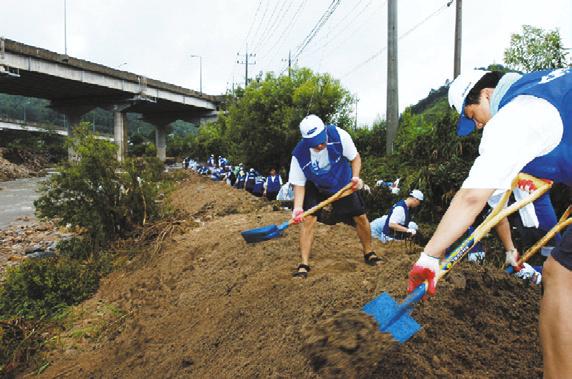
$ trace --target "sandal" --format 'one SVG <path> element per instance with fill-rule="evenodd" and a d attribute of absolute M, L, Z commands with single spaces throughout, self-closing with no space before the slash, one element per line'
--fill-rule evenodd
<path fill-rule="evenodd" d="M 308 274 L 311 271 L 310 266 L 304 264 L 300 264 L 297 268 L 297 271 L 293 273 L 293 277 L 299 277 L 305 279 L 307 278 Z M 305 270 L 307 271 L 301 271 L 301 269 Z"/>
<path fill-rule="evenodd" d="M 372 251 L 364 255 L 364 262 L 369 265 L 374 266 L 378 264 L 381 260 L 381 258 L 375 254 L 376 253 Z"/>

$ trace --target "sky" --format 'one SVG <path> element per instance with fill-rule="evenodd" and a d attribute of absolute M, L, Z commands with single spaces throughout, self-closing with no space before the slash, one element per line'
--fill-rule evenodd
<path fill-rule="evenodd" d="M 71 56 L 185 87 L 198 90 L 200 81 L 200 60 L 190 55 L 202 56 L 203 92 L 214 95 L 223 93 L 234 85 L 244 85 L 245 71 L 245 53 L 253 54 L 249 59 L 249 77 L 272 71 L 277 75 L 285 71 L 290 50 L 294 65 L 309 67 L 315 71 L 329 73 L 359 100 L 357 104 L 358 123 L 364 126 L 385 115 L 386 102 L 387 40 L 387 0 L 257 0 L 1 0 L 0 23 L 0 37 L 61 53 L 65 52 L 67 35 L 67 53 Z M 448 0 L 398 0 L 398 56 L 399 106 L 401 110 L 425 97 L 431 89 L 439 87 L 453 77 L 455 2 L 447 7 Z M 558 29 L 565 47 L 572 47 L 572 0 L 463 0 L 462 71 L 503 61 L 504 50 L 509 46 L 511 34 L 520 32 L 523 25 L 527 24 L 546 29 Z"/>

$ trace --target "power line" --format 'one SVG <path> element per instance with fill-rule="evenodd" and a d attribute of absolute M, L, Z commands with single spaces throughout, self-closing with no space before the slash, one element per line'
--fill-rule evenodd
<path fill-rule="evenodd" d="M 248 39 L 252 30 L 252 29 L 255 24 L 256 19 L 258 14 L 259 14 L 260 8 L 262 4 L 262 0 L 259 0 L 258 7 L 257 5 L 256 11 L 249 28 L 245 39 L 245 45 L 248 41 Z"/>
<path fill-rule="evenodd" d="M 333 0 L 330 5 L 322 15 L 316 24 L 298 47 L 294 55 L 294 61 L 297 61 L 299 57 L 304 50 L 328 20 L 334 12 L 339 5 L 342 0 Z"/>
<path fill-rule="evenodd" d="M 335 41 L 339 42 L 333 46 L 338 47 L 343 45 L 350 38 L 355 36 L 356 32 L 360 30 L 367 25 L 365 22 L 357 23 L 358 24 L 353 26 L 355 27 L 348 32 L 347 26 L 348 27 L 354 24 L 356 19 L 358 19 L 368 8 L 373 2 L 370 0 L 362 10 L 357 14 L 353 17 L 346 27 L 340 29 L 335 35 L 331 32 L 329 34 L 331 37 L 323 44 L 307 54 L 310 55 L 314 54 L 330 45 L 330 44 Z M 346 35 L 339 39 L 337 38 L 342 34 Z M 385 0 L 384 4 L 387 2 Z M 374 13 L 372 12 L 370 16 Z"/>
<path fill-rule="evenodd" d="M 260 51 L 263 45 L 268 41 L 272 41 L 272 39 L 279 28 L 284 18 L 289 12 L 292 6 L 293 0 L 283 0 L 282 6 L 278 12 L 277 18 L 275 22 L 272 23 L 276 26 L 270 29 L 269 33 L 265 33 L 263 39 L 261 40 L 258 48 Z M 287 7 L 285 11 L 284 10 L 287 4 Z"/>
<path fill-rule="evenodd" d="M 269 1 L 263 1 L 265 6 L 264 9 L 262 16 L 259 23 L 258 23 L 254 33 L 253 34 L 252 38 L 250 41 L 251 42 L 257 39 L 257 37 L 259 33 L 262 28 L 262 25 L 266 19 L 266 15 L 267 15 Z M 247 44 L 249 41 L 248 39 L 246 42 Z"/>
<path fill-rule="evenodd" d="M 276 12 L 277 9 L 280 4 L 280 0 L 276 0 L 276 2 L 270 16 L 263 29 L 257 41 L 254 45 L 253 49 L 256 50 L 259 48 L 261 42 L 265 37 L 268 33 L 270 27 L 272 26 Z M 281 4 L 284 5 L 284 3 Z"/>
<path fill-rule="evenodd" d="M 289 23 L 286 24 L 279 37 L 269 51 L 273 52 L 270 61 L 274 58 L 282 46 L 280 45 L 282 41 L 286 35 L 288 31 L 292 30 L 296 24 L 298 20 L 298 16 L 301 11 L 306 5 L 308 0 L 302 0 L 299 5 L 291 19 Z"/>
<path fill-rule="evenodd" d="M 446 8 L 450 2 L 449 0 L 448 3 L 442 6 L 415 25 L 400 36 L 399 35 L 398 41 L 402 40 L 402 39 L 410 34 L 430 19 L 438 14 Z M 386 45 L 364 61 L 357 65 L 351 70 L 345 74 L 340 78 L 344 78 L 350 75 L 383 53 L 387 49 Z"/>
<path fill-rule="evenodd" d="M 341 28 L 339 28 L 350 15 L 362 4 L 364 0 L 360 0 L 356 2 L 356 3 L 349 12 L 348 12 L 336 23 L 331 27 L 328 34 L 316 42 L 318 44 L 322 43 L 326 41 L 330 41 L 333 39 L 332 34 L 335 31 L 337 31 Z M 372 2 L 372 0 L 369 0 L 366 6 L 358 13 L 361 14 Z M 347 26 L 351 25 L 352 22 L 355 21 L 356 17 L 353 17 L 351 21 Z M 347 32 L 347 28 L 342 28 L 342 30 Z M 316 51 L 318 50 L 313 50 Z"/>

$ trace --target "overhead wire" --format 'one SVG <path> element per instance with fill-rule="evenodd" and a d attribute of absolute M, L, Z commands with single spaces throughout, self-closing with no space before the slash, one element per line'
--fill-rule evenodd
<path fill-rule="evenodd" d="M 278 12 L 277 18 L 275 22 L 273 23 L 274 25 L 261 41 L 260 45 L 257 49 L 257 52 L 260 53 L 265 50 L 264 58 L 268 55 L 268 49 L 264 50 L 263 51 L 262 47 L 269 42 L 271 42 L 276 32 L 280 27 L 285 17 L 290 11 L 291 7 L 293 3 L 293 0 L 283 0 L 282 6 Z M 286 7 L 286 10 L 283 9 Z"/>
<path fill-rule="evenodd" d="M 269 61 L 272 61 L 276 55 L 280 50 L 282 46 L 282 42 L 289 31 L 293 29 L 298 21 L 299 20 L 298 16 L 304 8 L 308 1 L 309 0 L 301 0 L 295 12 L 290 20 L 290 22 L 286 23 L 285 27 L 283 28 L 282 32 L 274 44 L 270 49 L 268 53 L 272 53 L 271 57 L 270 57 Z"/>
<path fill-rule="evenodd" d="M 440 7 L 411 28 L 398 37 L 398 42 L 404 38 L 410 34 L 432 18 L 441 12 L 451 4 L 449 0 L 447 3 Z M 341 77 L 341 79 L 345 78 L 358 70 L 370 62 L 383 53 L 387 49 L 387 45 L 381 49 L 376 52 L 365 60 L 357 65 Z"/>
<path fill-rule="evenodd" d="M 255 14 L 253 18 L 247 33 L 245 40 L 245 45 L 248 40 L 253 27 L 255 24 L 258 13 L 259 15 L 260 8 L 262 4 L 263 0 L 259 0 L 259 2 L 255 12 Z"/>
<path fill-rule="evenodd" d="M 269 5 L 269 1 L 264 1 L 260 0 L 264 3 L 264 10 L 261 18 L 257 25 L 257 26 L 254 33 L 253 34 L 252 39 L 246 41 L 245 44 L 246 46 L 249 42 L 256 41 L 263 24 L 266 19 L 266 16 L 268 11 Z M 251 42 L 251 46 L 253 45 Z"/>
<path fill-rule="evenodd" d="M 263 41 L 273 23 L 277 9 L 280 4 L 284 5 L 284 2 L 283 2 L 279 0 L 274 0 L 276 1 L 271 13 L 271 14 L 262 31 L 257 41 L 253 44 L 252 51 L 257 51 L 257 50 L 260 46 L 262 39 Z"/>
<path fill-rule="evenodd" d="M 254 25 L 256 25 L 257 16 L 259 15 L 262 3 L 264 2 L 266 6 L 267 4 L 267 3 L 262 0 L 259 0 L 254 16 L 250 25 L 243 43 L 244 43 L 244 46 L 247 46 L 251 33 L 253 29 Z M 231 73 L 228 78 L 227 83 L 231 81 L 234 82 L 234 78 L 236 71 L 236 60 L 234 56 L 233 59 L 233 68 Z M 254 34 L 255 35 L 257 34 L 259 29 L 260 29 L 260 23 L 259 23 L 256 28 Z M 264 15 L 263 14 L 262 19 L 266 16 Z M 266 12 L 266 7 L 265 8 L 265 14 Z"/>
<path fill-rule="evenodd" d="M 372 4 L 372 0 L 370 0 L 366 5 L 366 6 L 347 23 L 347 27 L 341 28 L 338 31 L 335 35 L 332 32 L 327 34 L 331 37 L 322 44 L 320 45 L 314 50 L 305 54 L 312 55 L 325 48 L 335 41 L 338 42 L 332 47 L 338 47 L 343 45 L 346 41 L 355 36 L 358 31 L 367 26 L 367 22 L 355 23 L 355 22 L 368 8 Z M 348 31 L 348 28 L 353 25 L 354 27 Z M 344 33 L 346 37 L 341 37 L 342 33 Z M 374 13 L 372 12 L 370 16 Z M 342 38 L 337 38 L 339 36 Z"/>
<path fill-rule="evenodd" d="M 341 1 L 342 0 L 333 0 L 332 2 L 322 15 L 316 24 L 296 49 L 294 56 L 294 61 L 297 61 L 300 56 L 304 50 L 318 33 L 338 7 Z"/>
<path fill-rule="evenodd" d="M 350 11 L 345 14 L 340 20 L 332 26 L 329 33 L 328 33 L 320 39 L 314 42 L 317 45 L 322 45 L 334 39 L 333 35 L 334 33 L 337 35 L 339 31 L 347 32 L 347 28 L 341 28 L 342 24 L 347 20 L 349 16 L 351 16 L 356 9 L 362 4 L 364 0 L 358 0 L 355 4 Z M 360 15 L 371 4 L 373 0 L 370 0 L 367 4 L 359 13 Z M 350 26 L 357 17 L 354 16 L 350 22 L 343 25 L 345 27 Z M 318 49 L 312 51 L 314 54 Z"/>

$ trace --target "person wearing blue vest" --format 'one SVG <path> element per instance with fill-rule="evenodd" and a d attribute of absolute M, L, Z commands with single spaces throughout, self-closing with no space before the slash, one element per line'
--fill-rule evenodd
<path fill-rule="evenodd" d="M 277 173 L 275 168 L 271 168 L 269 175 L 266 179 L 264 186 L 264 194 L 268 200 L 276 200 L 277 195 L 282 185 L 282 180 L 281 176 Z"/>
<path fill-rule="evenodd" d="M 569 67 L 535 72 L 522 75 L 514 73 L 503 74 L 474 69 L 459 75 L 451 84 L 449 90 L 449 103 L 461 114 L 456 132 L 460 135 L 467 135 L 475 129 L 483 130 L 478 156 L 461 188 L 456 194 L 433 236 L 410 271 L 408 290 L 412 290 L 423 282 L 428 281 L 428 295 L 434 295 L 440 260 L 447 246 L 451 245 L 470 225 L 495 191 L 509 189 L 513 178 L 521 171 L 532 175 L 572 186 L 572 71 Z M 544 292 L 540 307 L 540 332 L 544 363 L 544 378 L 572 378 L 572 256 L 572 228 L 568 228 L 546 261 L 543 268 L 543 284 Z"/>
<path fill-rule="evenodd" d="M 210 154 L 210 155 L 207 161 L 208 166 L 212 167 L 216 167 L 216 161 L 214 155 L 215 154 Z"/>
<path fill-rule="evenodd" d="M 300 235 L 300 246 L 302 262 L 294 273 L 294 277 L 306 278 L 310 270 L 309 261 L 315 226 L 319 213 L 302 218 L 302 213 L 334 194 L 352 181 L 354 191 L 363 189 L 363 180 L 359 177 L 361 168 L 361 159 L 353 141 L 347 132 L 333 125 L 325 125 L 317 115 L 308 115 L 301 122 L 299 126 L 302 138 L 293 150 L 289 176 L 289 181 L 294 187 L 294 206 L 292 217 L 295 223 L 303 222 Z M 362 246 L 365 264 L 377 265 L 380 259 L 372 250 L 370 225 L 365 212 L 364 202 L 360 193 L 352 192 L 333 203 L 333 212 L 340 217 L 352 217 L 356 224 L 356 230 Z"/>
<path fill-rule="evenodd" d="M 236 175 L 235 188 L 240 189 L 244 189 L 247 175 L 241 163 L 238 168 Z"/>
<path fill-rule="evenodd" d="M 252 194 L 258 197 L 262 197 L 264 192 L 264 188 L 265 180 L 266 182 L 265 177 L 257 175 L 255 179 L 255 183 L 252 192 Z"/>
<path fill-rule="evenodd" d="M 246 176 L 246 180 L 245 182 L 244 189 L 250 193 L 252 193 L 255 185 L 257 174 L 254 169 L 255 168 L 250 168 Z"/>
<path fill-rule="evenodd" d="M 410 210 L 419 206 L 424 199 L 423 193 L 420 190 L 416 189 L 411 191 L 408 197 L 399 201 L 392 206 L 387 214 L 380 218 L 376 219 L 371 222 L 372 237 L 376 238 L 385 243 L 395 239 L 401 240 L 408 238 L 415 237 L 418 231 L 414 228 L 410 228 L 411 218 Z"/>

